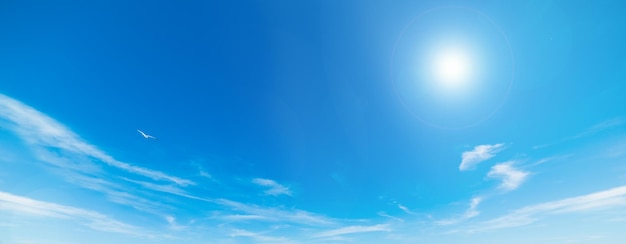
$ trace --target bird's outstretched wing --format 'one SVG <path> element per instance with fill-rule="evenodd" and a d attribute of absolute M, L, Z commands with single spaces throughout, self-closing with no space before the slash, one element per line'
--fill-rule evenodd
<path fill-rule="evenodd" d="M 149 139 L 157 139 L 157 138 L 151 135 L 147 134 L 142 131 L 138 129 L 137 130 L 144 138 Z"/>
<path fill-rule="evenodd" d="M 142 131 L 138 129 L 137 130 L 143 137 L 147 138 L 147 134 L 146 134 Z"/>

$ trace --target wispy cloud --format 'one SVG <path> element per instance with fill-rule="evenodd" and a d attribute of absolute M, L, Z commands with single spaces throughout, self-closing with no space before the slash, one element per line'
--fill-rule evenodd
<path fill-rule="evenodd" d="M 530 167 L 532 167 L 544 164 L 550 162 L 566 159 L 574 155 L 572 154 L 568 154 L 566 155 L 554 156 L 542 158 L 538 160 L 533 163 L 528 165 Z"/>
<path fill-rule="evenodd" d="M 233 214 L 229 215 L 221 215 L 217 216 L 217 218 L 229 221 L 239 221 L 258 220 L 268 220 L 268 217 L 264 216 L 257 215 L 243 214 Z"/>
<path fill-rule="evenodd" d="M 173 230 L 180 230 L 185 229 L 185 226 L 179 225 L 177 222 L 175 217 L 170 215 L 169 215 L 164 216 L 164 217 L 168 223 L 169 224 L 169 228 Z"/>
<path fill-rule="evenodd" d="M 81 187 L 103 193 L 109 201 L 119 204 L 132 207 L 138 210 L 154 214 L 158 214 L 163 210 L 170 210 L 173 208 L 161 202 L 153 201 L 128 192 L 124 189 L 125 187 L 119 184 L 108 181 L 101 177 L 97 178 L 92 176 L 80 174 L 72 171 L 68 171 L 61 173 L 68 181 Z"/>
<path fill-rule="evenodd" d="M 256 241 L 256 242 L 269 243 L 289 243 L 293 242 L 284 237 L 268 236 L 267 233 L 257 233 L 241 229 L 231 229 L 230 237 L 245 237 L 250 238 Z"/>
<path fill-rule="evenodd" d="M 596 124 L 575 135 L 566 137 L 559 140 L 555 142 L 538 145 L 534 146 L 533 149 L 538 149 L 545 148 L 550 146 L 568 141 L 574 140 L 590 136 L 612 128 L 618 127 L 626 125 L 626 119 L 622 118 L 612 118 L 614 119 L 609 119 Z"/>
<path fill-rule="evenodd" d="M 397 221 L 404 222 L 404 220 L 400 218 L 392 216 L 383 211 L 379 211 L 378 213 L 377 211 L 377 215 L 388 218 L 392 219 Z"/>
<path fill-rule="evenodd" d="M 412 211 L 405 206 L 401 204 L 400 205 L 398 202 L 397 207 L 403 211 L 408 214 L 414 215 L 416 213 Z"/>
<path fill-rule="evenodd" d="M 463 171 L 472 169 L 478 164 L 483 161 L 487 160 L 495 156 L 498 152 L 502 150 L 504 146 L 503 144 L 495 144 L 493 145 L 481 145 L 475 146 L 473 150 L 464 152 L 462 154 L 462 160 L 459 166 L 459 170 Z"/>
<path fill-rule="evenodd" d="M 591 211 L 597 211 L 603 209 L 608 209 L 626 206 L 626 186 L 622 186 L 603 191 L 597 192 L 591 194 L 533 205 L 518 209 L 504 216 L 480 223 L 476 226 L 466 230 L 469 232 L 484 231 L 488 230 L 512 227 L 521 226 L 531 224 L 545 216 L 551 214 L 558 214 Z"/>
<path fill-rule="evenodd" d="M 165 185 L 155 184 L 150 182 L 140 181 L 130 179 L 121 177 L 121 179 L 134 183 L 141 186 L 145 189 L 172 194 L 187 198 L 201 201 L 206 202 L 214 203 L 218 203 L 217 200 L 192 195 L 188 193 L 179 187 L 175 185 Z"/>
<path fill-rule="evenodd" d="M 387 232 L 392 231 L 388 224 L 376 224 L 378 225 L 368 226 L 349 226 L 337 229 L 326 231 L 321 232 L 313 236 L 317 238 L 330 237 L 349 234 L 369 232 L 378 232 L 383 231 Z"/>
<path fill-rule="evenodd" d="M 203 170 L 200 170 L 199 175 L 202 177 L 210 179 L 213 179 L 212 175 L 207 172 Z"/>
<path fill-rule="evenodd" d="M 485 199 L 482 197 L 473 197 L 470 201 L 470 203 L 468 208 L 462 216 L 455 218 L 448 219 L 436 221 L 435 223 L 439 225 L 447 225 L 456 224 L 475 217 L 479 215 L 480 213 L 477 209 L 478 205 Z"/>
<path fill-rule="evenodd" d="M 589 136 L 608 129 L 621 126 L 626 124 L 626 119 L 622 118 L 615 118 L 607 120 L 606 120 L 594 125 L 593 126 L 578 134 L 574 136 L 564 139 L 566 140 L 575 139 L 584 137 Z"/>
<path fill-rule="evenodd" d="M 286 209 L 262 207 L 257 205 L 247 204 L 225 199 L 217 199 L 217 203 L 230 208 L 233 211 L 239 212 L 247 215 L 260 216 L 259 220 L 288 223 L 296 223 L 306 225 L 324 225 L 333 224 L 334 221 L 326 217 L 301 210 L 295 209 Z"/>
<path fill-rule="evenodd" d="M 265 194 L 272 195 L 272 196 L 285 195 L 291 196 L 292 194 L 289 188 L 274 181 L 269 179 L 257 178 L 256 178 L 252 180 L 252 183 L 262 186 L 267 187 L 269 187 L 269 189 L 265 190 Z"/>
<path fill-rule="evenodd" d="M 146 189 L 176 195 L 187 198 L 216 204 L 228 208 L 230 212 L 227 214 L 217 214 L 212 217 L 215 219 L 220 219 L 232 221 L 264 221 L 271 222 L 294 223 L 306 225 L 322 225 L 333 224 L 334 221 L 326 217 L 298 209 L 287 209 L 271 207 L 265 207 L 252 204 L 243 203 L 226 199 L 215 199 L 196 196 L 190 194 L 175 185 L 161 185 L 148 182 L 140 181 L 124 178 L 121 179 L 134 183 Z"/>
<path fill-rule="evenodd" d="M 482 202 L 483 198 L 481 197 L 473 197 L 470 202 L 470 206 L 466 212 L 465 215 L 466 218 L 471 218 L 479 215 L 480 213 L 477 209 L 478 205 Z"/>
<path fill-rule="evenodd" d="M 63 205 L 41 201 L 19 196 L 4 192 L 0 192 L 0 211 L 7 210 L 12 211 L 12 213 L 19 213 L 33 216 L 50 217 L 54 218 L 71 219 L 75 220 L 92 229 L 101 231 L 112 232 L 127 234 L 136 236 L 151 237 L 152 235 L 146 233 L 138 227 L 118 221 L 100 213 Z"/>
<path fill-rule="evenodd" d="M 499 179 L 502 181 L 499 188 L 506 191 L 510 191 L 515 189 L 519 187 L 525 180 L 530 173 L 514 168 L 513 166 L 513 162 L 507 162 L 499 164 L 493 166 L 490 171 L 487 175 L 488 177 L 493 178 Z"/>
<path fill-rule="evenodd" d="M 126 178 L 121 178 L 129 182 L 131 182 L 139 185 L 146 189 L 157 191 L 164 192 L 176 195 L 186 195 L 185 191 L 175 185 L 162 185 L 149 182 L 134 180 Z"/>
<path fill-rule="evenodd" d="M 7 96 L 0 94 L 0 117 L 7 120 L 12 123 L 11 129 L 19 135 L 24 140 L 31 144 L 46 147 L 62 149 L 72 153 L 100 160 L 108 165 L 124 170 L 128 172 L 144 176 L 156 180 L 167 180 L 183 186 L 196 184 L 189 180 L 168 175 L 162 172 L 136 166 L 119 161 L 85 141 L 65 126 L 45 114 L 38 111 L 33 108 Z"/>

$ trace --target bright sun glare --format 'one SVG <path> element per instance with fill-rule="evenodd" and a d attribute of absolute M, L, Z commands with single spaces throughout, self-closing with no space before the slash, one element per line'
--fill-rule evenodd
<path fill-rule="evenodd" d="M 447 88 L 457 88 L 465 84 L 470 78 L 472 69 L 470 60 L 467 54 L 461 50 L 453 49 L 449 49 L 436 54 L 434 60 L 433 75 L 437 82 Z"/>

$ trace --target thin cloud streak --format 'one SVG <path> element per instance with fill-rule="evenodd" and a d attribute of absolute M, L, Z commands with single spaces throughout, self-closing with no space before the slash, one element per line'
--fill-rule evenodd
<path fill-rule="evenodd" d="M 73 172 L 66 172 L 62 175 L 69 180 L 68 181 L 81 187 L 103 193 L 109 201 L 119 204 L 132 207 L 138 210 L 159 215 L 162 210 L 168 209 L 169 210 L 173 209 L 172 207 L 159 202 L 152 201 L 126 191 L 123 186 L 106 180 L 102 178 L 98 178 Z"/>
<path fill-rule="evenodd" d="M 188 193 L 182 189 L 174 185 L 161 185 L 143 181 L 139 181 L 126 178 L 120 178 L 122 179 L 136 184 L 141 186 L 146 189 L 154 191 L 167 193 L 191 199 L 207 202 L 219 204 L 217 200 L 206 198 L 195 196 Z"/>
<path fill-rule="evenodd" d="M 592 135 L 608 129 L 621 126 L 626 124 L 626 119 L 622 118 L 614 118 L 612 119 L 606 120 L 601 122 L 574 136 L 564 139 L 567 140 L 576 139 Z"/>
<path fill-rule="evenodd" d="M 268 218 L 264 216 L 257 215 L 237 214 L 233 214 L 231 215 L 227 215 L 217 216 L 217 218 L 229 221 L 241 221 L 260 220 L 267 220 Z"/>
<path fill-rule="evenodd" d="M 533 205 L 521 208 L 514 211 L 509 214 L 487 221 L 480 223 L 476 226 L 467 229 L 466 232 L 477 232 L 505 228 L 521 226 L 531 224 L 550 214 L 559 214 L 580 212 L 595 211 L 603 209 L 608 209 L 626 206 L 626 186 L 622 186 L 581 196 L 575 197 Z"/>
<path fill-rule="evenodd" d="M 95 230 L 119 233 L 137 236 L 149 237 L 153 236 L 143 232 L 140 228 L 115 220 L 107 216 L 97 212 L 41 201 L 15 195 L 5 192 L 0 192 L 0 210 L 8 210 L 14 213 L 46 217 L 66 219 L 73 219 L 78 221 L 85 226 Z"/>
<path fill-rule="evenodd" d="M 415 215 L 416 213 L 410 210 L 405 206 L 401 204 L 397 204 L 397 207 L 403 211 L 408 214 Z"/>
<path fill-rule="evenodd" d="M 392 216 L 383 211 L 379 211 L 378 213 L 377 211 L 377 215 L 388 218 L 401 222 L 404 222 L 404 220 L 400 218 Z"/>
<path fill-rule="evenodd" d="M 531 164 L 525 167 L 532 167 L 541 165 L 550 162 L 566 159 L 574 155 L 575 154 L 565 154 L 567 155 L 554 156 L 543 158 L 542 158 Z"/>
<path fill-rule="evenodd" d="M 377 224 L 379 225 L 367 226 L 349 226 L 333 230 L 326 231 L 318 233 L 319 234 L 314 235 L 315 238 L 319 238 L 330 237 L 349 234 L 369 232 L 378 232 L 385 231 L 383 232 L 388 232 L 392 231 L 388 224 Z"/>
<path fill-rule="evenodd" d="M 513 162 L 507 162 L 499 164 L 493 166 L 490 171 L 487 175 L 487 177 L 499 179 L 502 181 L 499 188 L 507 191 L 511 191 L 518 188 L 525 180 L 529 174 L 529 173 L 525 171 L 519 170 L 513 167 Z"/>
<path fill-rule="evenodd" d="M 215 201 L 221 205 L 228 207 L 233 211 L 237 211 L 245 214 L 246 215 L 262 216 L 261 220 L 276 222 L 288 222 L 306 225 L 326 225 L 335 223 L 332 220 L 326 217 L 301 210 L 295 209 L 286 210 L 277 208 L 268 208 L 250 204 L 246 204 L 225 199 L 219 199 Z"/>
<path fill-rule="evenodd" d="M 23 139 L 31 144 L 46 147 L 59 148 L 74 153 L 97 159 L 111 166 L 156 180 L 167 180 L 183 186 L 194 185 L 193 181 L 168 175 L 162 172 L 132 165 L 116 160 L 112 157 L 94 146 L 86 142 L 76 134 L 66 127 L 52 118 L 40 112 L 33 108 L 7 96 L 0 94 L 0 118 L 3 118 L 13 123 L 12 128 Z"/>
<path fill-rule="evenodd" d="M 462 159 L 461 163 L 459 166 L 459 170 L 462 171 L 473 169 L 479 163 L 492 158 L 500 151 L 504 148 L 504 144 L 500 144 L 488 145 L 481 145 L 475 146 L 473 150 L 469 151 L 463 152 L 461 157 Z"/>
<path fill-rule="evenodd" d="M 277 237 L 265 235 L 265 233 L 256 233 L 241 229 L 231 229 L 230 237 L 245 237 L 250 238 L 258 242 L 267 243 L 291 243 L 293 242 L 284 237 Z"/>
<path fill-rule="evenodd" d="M 202 177 L 210 179 L 213 179 L 213 176 L 207 172 L 203 170 L 200 170 L 199 175 Z"/>
<path fill-rule="evenodd" d="M 252 183 L 262 186 L 270 188 L 264 191 L 265 194 L 274 196 L 283 195 L 291 196 L 292 194 L 289 188 L 274 181 L 269 179 L 257 178 L 256 178 L 252 180 Z"/>
<path fill-rule="evenodd" d="M 182 189 L 172 185 L 160 185 L 148 182 L 138 181 L 125 178 L 121 178 L 123 179 L 141 186 L 147 189 L 155 191 L 163 192 L 187 198 L 211 203 L 223 206 L 236 213 L 228 215 L 220 216 L 214 216 L 214 218 L 236 220 L 252 220 L 274 222 L 288 222 L 306 225 L 323 225 L 334 224 L 334 221 L 326 217 L 305 211 L 296 209 L 288 209 L 288 210 L 277 208 L 264 207 L 256 205 L 242 203 L 226 199 L 217 199 L 205 198 L 192 195 L 189 194 Z M 244 213 L 239 215 L 235 212 Z"/>
<path fill-rule="evenodd" d="M 563 138 L 555 142 L 544 144 L 534 146 L 533 149 L 540 149 L 552 146 L 556 144 L 562 143 L 568 141 L 574 140 L 590 136 L 612 128 L 618 127 L 626 125 L 626 119 L 617 117 L 617 118 L 609 119 L 596 124 L 579 133 L 575 135 Z"/>
<path fill-rule="evenodd" d="M 450 225 L 459 223 L 475 217 L 479 215 L 480 213 L 477 209 L 478 205 L 485 199 L 482 197 L 473 197 L 470 201 L 469 207 L 461 217 L 436 221 L 435 223 L 439 225 Z"/>
<path fill-rule="evenodd" d="M 168 224 L 170 229 L 178 231 L 182 230 L 186 228 L 186 226 L 179 225 L 177 222 L 175 217 L 170 215 L 169 215 L 164 216 L 164 217 Z"/>
<path fill-rule="evenodd" d="M 141 196 L 142 191 L 139 191 L 134 188 L 130 188 L 122 184 L 113 181 L 112 176 L 119 180 L 119 176 L 113 176 L 101 169 L 99 165 L 94 164 L 91 160 L 74 155 L 58 155 L 47 150 L 39 149 L 34 151 L 38 158 L 55 167 L 49 168 L 53 173 L 60 176 L 67 182 L 86 189 L 102 193 L 111 202 L 126 206 L 130 206 L 138 210 L 149 213 L 160 215 L 163 210 L 172 210 L 174 207 L 159 202 L 150 200 Z"/>
<path fill-rule="evenodd" d="M 145 188 L 150 190 L 163 192 L 170 193 L 176 195 L 186 195 L 185 191 L 180 188 L 174 185 L 164 185 L 154 184 L 154 183 L 135 180 L 130 179 L 126 178 L 122 178 L 122 179 L 139 185 Z"/>

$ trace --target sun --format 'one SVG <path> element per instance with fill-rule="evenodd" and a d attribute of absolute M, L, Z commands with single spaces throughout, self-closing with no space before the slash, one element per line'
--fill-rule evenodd
<path fill-rule="evenodd" d="M 424 10 L 404 26 L 393 47 L 390 63 L 390 79 L 394 91 L 402 106 L 419 121 L 430 126 L 445 129 L 465 129 L 479 124 L 487 120 L 499 110 L 507 99 L 513 86 L 515 65 L 513 51 L 506 35 L 493 19 L 481 12 L 467 7 L 443 6 Z"/>
<path fill-rule="evenodd" d="M 432 63 L 432 74 L 436 83 L 446 88 L 459 88 L 466 85 L 471 78 L 473 69 L 471 60 L 467 52 L 464 51 L 457 48 L 449 48 L 440 51 L 434 55 Z"/>

